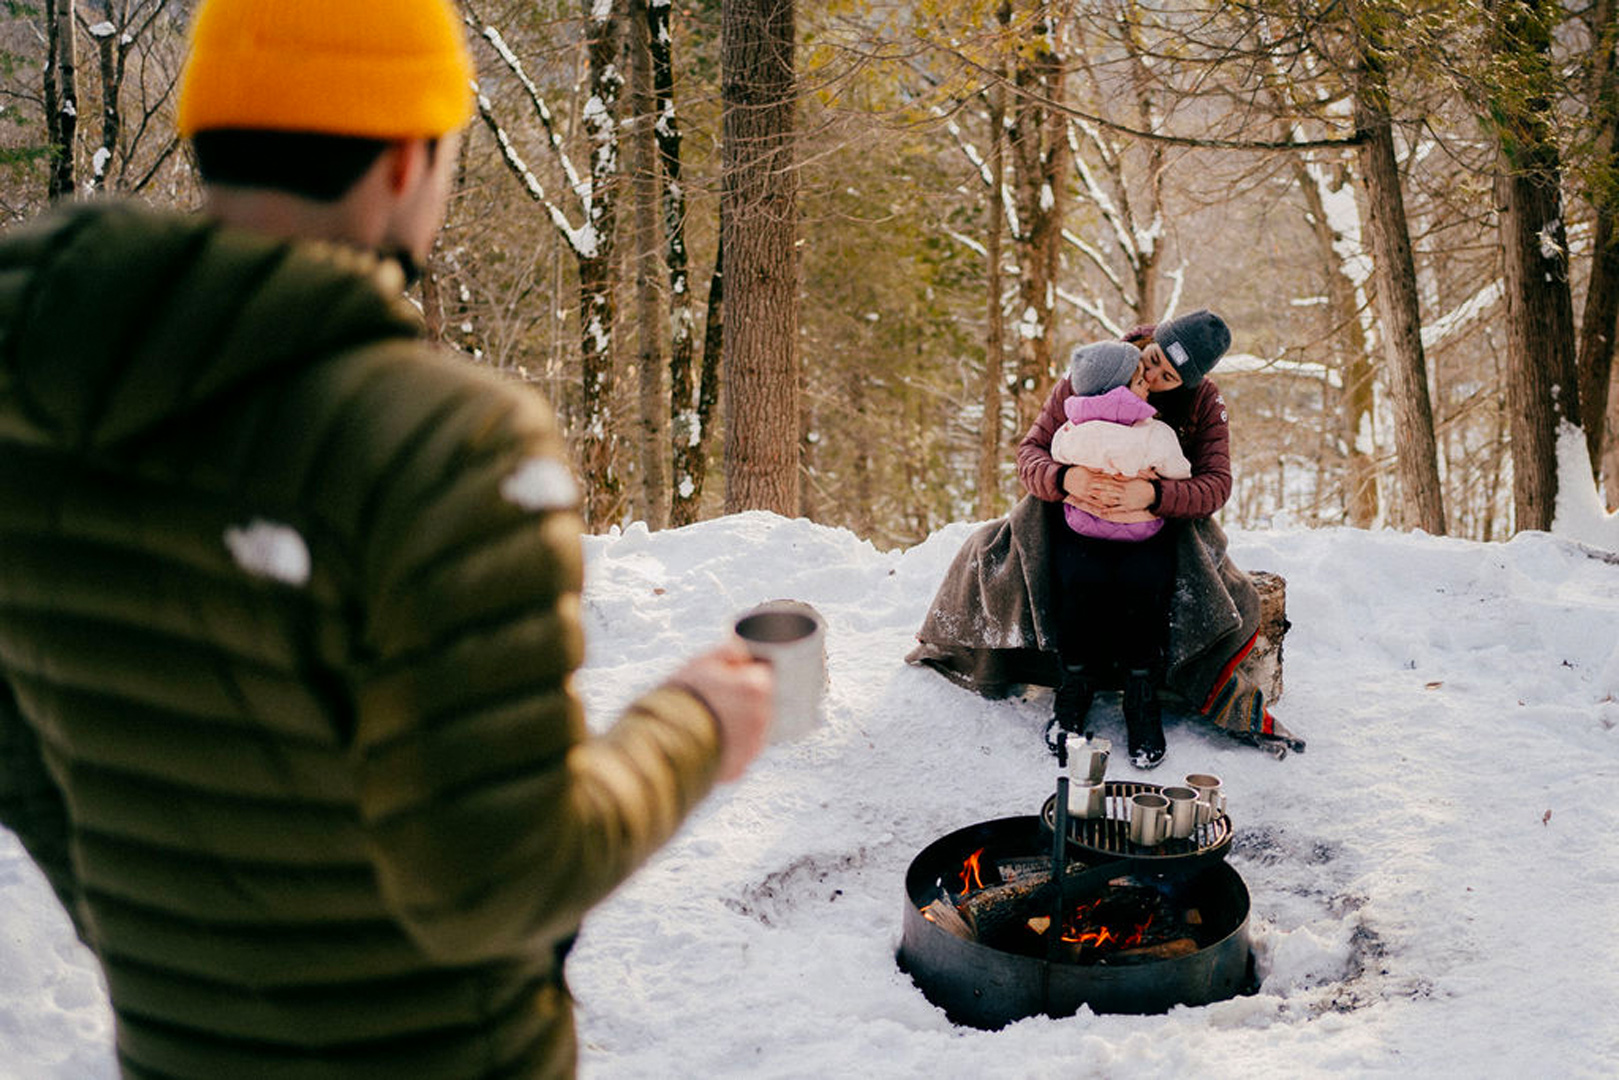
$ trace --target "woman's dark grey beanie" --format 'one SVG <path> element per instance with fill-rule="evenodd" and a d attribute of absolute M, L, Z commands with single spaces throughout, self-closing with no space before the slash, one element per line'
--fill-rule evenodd
<path fill-rule="evenodd" d="M 1201 309 L 1156 325 L 1152 340 L 1158 344 L 1188 387 L 1197 385 L 1216 364 L 1230 345 L 1231 335 L 1225 322 L 1207 309 Z"/>

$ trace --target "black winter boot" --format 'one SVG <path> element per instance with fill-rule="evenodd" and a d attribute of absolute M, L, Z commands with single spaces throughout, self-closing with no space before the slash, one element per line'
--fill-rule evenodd
<path fill-rule="evenodd" d="M 1133 764 L 1143 770 L 1155 768 L 1164 758 L 1166 746 L 1161 719 L 1161 707 L 1158 697 L 1156 683 L 1151 670 L 1133 669 L 1128 674 L 1122 701 L 1122 708 L 1126 724 L 1129 755 Z"/>
<path fill-rule="evenodd" d="M 1054 697 L 1053 715 L 1047 726 L 1046 739 L 1048 747 L 1053 753 L 1057 753 L 1056 732 L 1059 727 L 1072 734 L 1081 735 L 1085 730 L 1085 721 L 1094 699 L 1095 681 L 1082 665 L 1065 665 L 1061 685 L 1057 687 Z"/>

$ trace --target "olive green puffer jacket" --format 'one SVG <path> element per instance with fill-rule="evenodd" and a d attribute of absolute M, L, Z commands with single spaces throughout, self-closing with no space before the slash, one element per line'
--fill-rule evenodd
<path fill-rule="evenodd" d="M 403 1078 L 565 1075 L 574 1069 L 573 1025 L 559 957 L 584 914 L 668 837 L 711 786 L 719 748 L 713 718 L 692 695 L 668 687 L 643 696 L 605 736 L 589 737 L 568 679 L 582 659 L 580 524 L 555 422 L 535 396 L 426 349 L 392 266 L 317 245 L 280 243 L 195 220 L 105 203 L 52 216 L 0 240 L 0 816 L 41 865 L 107 973 L 123 1070 L 133 1077 Z"/>

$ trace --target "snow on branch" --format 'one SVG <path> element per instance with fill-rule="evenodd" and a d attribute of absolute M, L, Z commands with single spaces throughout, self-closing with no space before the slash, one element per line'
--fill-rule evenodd
<path fill-rule="evenodd" d="M 1103 253 L 1097 248 L 1069 229 L 1065 228 L 1061 232 L 1064 239 L 1083 254 L 1108 280 L 1112 285 L 1122 293 L 1126 292 L 1124 283 L 1109 264 Z"/>
<path fill-rule="evenodd" d="M 589 255 L 593 251 L 586 251 L 584 245 L 588 243 L 594 249 L 594 234 L 588 225 L 582 229 L 574 229 L 563 211 L 551 201 L 543 186 L 530 169 L 494 116 L 487 97 L 474 84 L 478 113 L 493 136 L 508 167 L 523 185 L 531 197 L 545 207 L 553 223 L 562 234 L 576 254 Z"/>
<path fill-rule="evenodd" d="M 1058 297 L 1082 313 L 1096 321 L 1105 332 L 1115 337 L 1121 336 L 1126 328 L 1121 326 L 1107 314 L 1100 298 L 1086 299 L 1059 287 L 1056 292 Z"/>
<path fill-rule="evenodd" d="M 545 132 L 547 142 L 563 171 L 569 185 L 581 202 L 587 215 L 592 192 L 588 181 L 583 180 L 565 150 L 560 134 L 556 131 L 552 115 L 543 97 L 518 58 L 508 45 L 497 28 L 486 24 L 479 30 L 473 16 L 469 14 L 466 22 L 489 43 L 497 55 L 522 86 Z"/>

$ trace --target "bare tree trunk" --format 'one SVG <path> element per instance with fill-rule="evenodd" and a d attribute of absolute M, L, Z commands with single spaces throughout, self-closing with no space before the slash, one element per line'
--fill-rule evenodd
<path fill-rule="evenodd" d="M 1593 259 L 1581 321 L 1577 358 L 1579 380 L 1580 420 L 1585 429 L 1588 449 L 1596 476 L 1601 476 L 1602 449 L 1615 432 L 1606 422 L 1619 317 L 1619 216 L 1613 204 L 1598 208 L 1593 235 Z M 1619 153 L 1613 157 L 1615 170 L 1619 170 Z"/>
<path fill-rule="evenodd" d="M 112 0 L 101 0 L 99 7 L 102 18 L 90 30 L 98 46 L 102 105 L 102 125 L 100 145 L 92 159 L 91 185 L 98 191 L 105 188 L 111 165 L 118 150 L 122 119 L 119 101 L 127 48 L 124 37 L 115 23 Z"/>
<path fill-rule="evenodd" d="M 1395 418 L 1395 439 L 1403 496 L 1416 525 L 1432 535 L 1444 535 L 1446 527 L 1433 418 L 1422 339 L 1416 277 L 1394 147 L 1381 40 L 1375 27 L 1362 27 L 1367 37 L 1362 41 L 1354 107 L 1357 132 L 1363 137 L 1358 154 L 1367 197 L 1368 223 L 1376 272 L 1376 292 Z"/>
<path fill-rule="evenodd" d="M 989 139 L 988 167 L 991 182 L 988 202 L 989 218 L 986 241 L 987 331 L 982 389 L 983 417 L 981 426 L 976 489 L 976 515 L 982 521 L 996 516 L 1000 502 L 999 477 L 1004 453 L 1001 413 L 1004 372 L 1004 308 L 1002 268 L 1002 237 L 1005 230 L 1004 204 L 1002 194 L 1005 175 L 1004 151 L 1005 89 L 1003 81 L 998 77 L 989 89 Z M 1003 24 L 1009 16 L 1009 7 L 1002 5 Z"/>
<path fill-rule="evenodd" d="M 1529 76 L 1527 98 L 1514 91 L 1499 95 L 1493 110 L 1503 169 L 1496 182 L 1509 326 L 1508 398 L 1512 416 L 1515 529 L 1549 530 L 1553 522 L 1558 485 L 1557 440 L 1562 424 L 1579 425 L 1578 383 L 1566 237 L 1560 197 L 1561 157 L 1545 119 L 1551 112 L 1550 100 L 1541 94 L 1538 76 L 1549 62 L 1550 34 L 1541 20 L 1548 15 L 1540 3 L 1530 2 L 1499 13 L 1495 45 L 1500 60 Z"/>
<path fill-rule="evenodd" d="M 1611 181 L 1593 196 L 1596 212 L 1592 249 L 1592 263 L 1581 321 L 1577 357 L 1580 391 L 1580 420 L 1585 429 L 1588 450 L 1596 476 L 1602 476 L 1603 447 L 1616 432 L 1606 424 L 1616 336 L 1619 332 L 1619 5 L 1612 0 L 1596 0 L 1590 20 L 1598 46 L 1593 50 L 1589 97 L 1597 126 L 1596 147 L 1607 163 Z M 1619 477 L 1609 468 L 1610 506 L 1619 502 Z"/>
<path fill-rule="evenodd" d="M 726 511 L 765 509 L 791 517 L 798 512 L 800 447 L 798 326 L 797 175 L 795 165 L 794 76 L 795 0 L 722 0 L 723 192 L 722 236 L 728 265 L 728 329 L 724 336 Z"/>
<path fill-rule="evenodd" d="M 584 111 L 584 127 L 591 150 L 590 169 L 591 191 L 582 249 L 579 260 L 582 379 L 581 470 L 586 490 L 584 516 L 588 529 L 600 532 L 624 513 L 620 421 L 613 404 L 616 380 L 614 338 L 616 312 L 615 241 L 617 208 L 618 142 L 616 124 L 623 81 L 615 65 L 619 54 L 618 18 L 594 18 L 592 0 L 584 0 L 587 17 L 590 82 L 593 104 Z"/>
<path fill-rule="evenodd" d="M 1014 82 L 1018 90 L 1008 142 L 1013 163 L 1019 232 L 1015 238 L 1020 269 L 1016 401 L 1016 431 L 1020 435 L 1029 428 L 1041 407 L 1055 373 L 1051 337 L 1055 329 L 1057 269 L 1062 222 L 1067 203 L 1068 145 L 1065 116 L 1046 102 L 1060 105 L 1064 98 L 1065 66 L 1055 47 L 1055 16 L 1046 0 L 1039 0 L 1040 12 L 1031 39 L 1015 63 Z"/>
<path fill-rule="evenodd" d="M 47 137 L 54 156 L 48 180 L 48 197 L 53 202 L 73 196 L 75 186 L 75 150 L 77 119 L 75 9 L 75 0 L 45 0 L 47 59 L 43 72 Z"/>
<path fill-rule="evenodd" d="M 1342 385 L 1337 397 L 1338 437 L 1343 448 L 1346 517 L 1350 525 L 1366 529 L 1376 521 L 1379 504 L 1373 448 L 1367 433 L 1374 412 L 1374 369 L 1368 357 L 1366 334 L 1360 318 L 1360 301 L 1355 283 L 1348 275 L 1338 245 L 1341 238 L 1335 230 L 1317 178 L 1302 158 L 1293 158 L 1293 171 L 1307 210 L 1325 272 L 1334 356 Z"/>
<path fill-rule="evenodd" d="M 717 384 L 707 385 L 711 366 L 705 356 L 701 379 L 693 378 L 694 319 L 685 231 L 686 207 L 681 168 L 682 137 L 674 104 L 670 14 L 672 5 L 664 0 L 645 5 L 656 117 L 653 129 L 662 171 L 663 226 L 670 309 L 670 433 L 672 440 L 672 485 L 669 520 L 676 527 L 697 521 L 712 440 L 712 420 Z M 711 287 L 708 332 L 716 349 L 720 342 L 721 267 L 718 253 Z M 693 383 L 706 386 L 706 400 Z"/>
<path fill-rule="evenodd" d="M 634 201 L 633 259 L 637 301 L 641 481 L 638 514 L 651 530 L 663 529 L 667 525 L 670 500 L 670 422 L 659 286 L 661 264 L 658 221 L 659 188 L 657 150 L 653 128 L 656 121 L 647 5 L 646 0 L 630 0 L 628 47 L 630 76 L 629 111 L 635 122 L 630 134 L 632 188 Z"/>

